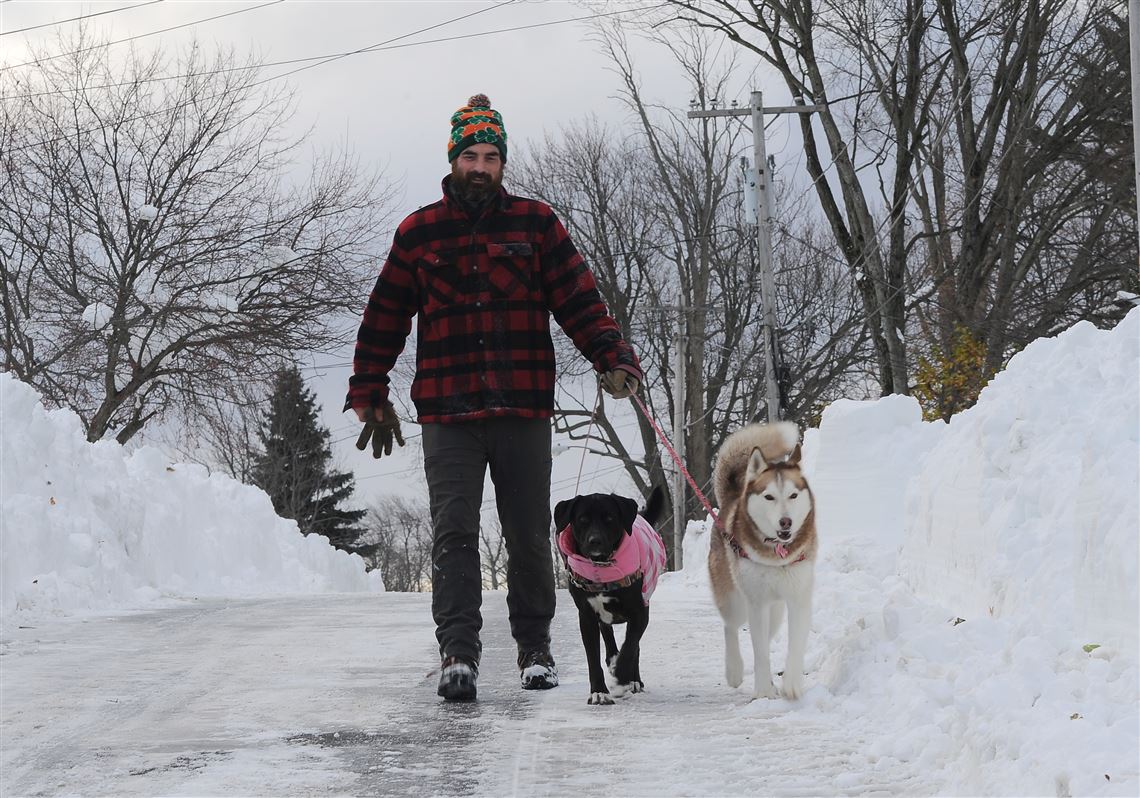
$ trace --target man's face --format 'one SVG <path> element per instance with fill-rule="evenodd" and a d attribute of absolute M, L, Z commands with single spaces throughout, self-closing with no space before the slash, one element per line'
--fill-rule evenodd
<path fill-rule="evenodd" d="M 452 184 L 464 199 L 471 202 L 481 202 L 491 195 L 498 192 L 502 182 L 504 164 L 499 151 L 495 145 L 487 143 L 480 143 L 469 146 L 461 152 L 452 164 Z"/>

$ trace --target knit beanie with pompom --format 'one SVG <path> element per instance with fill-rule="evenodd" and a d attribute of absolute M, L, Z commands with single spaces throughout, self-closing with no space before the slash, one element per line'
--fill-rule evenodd
<path fill-rule="evenodd" d="M 499 151 L 503 160 L 507 159 L 507 136 L 502 118 L 499 112 L 492 109 L 489 98 L 484 94 L 477 94 L 469 98 L 466 105 L 458 109 L 451 117 L 452 130 L 448 144 L 448 161 L 453 162 L 463 150 L 475 144 L 484 143 L 494 144 Z"/>

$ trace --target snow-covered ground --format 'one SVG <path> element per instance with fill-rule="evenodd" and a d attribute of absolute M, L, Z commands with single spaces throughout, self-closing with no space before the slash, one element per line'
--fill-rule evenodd
<path fill-rule="evenodd" d="M 748 684 L 734 692 L 722 684 L 718 629 L 702 567 L 708 532 L 694 523 L 686 540 L 685 571 L 663 577 L 642 660 L 651 691 L 609 708 L 588 706 L 571 601 L 561 595 L 555 651 L 563 667 L 564 685 L 550 694 L 526 696 L 525 710 L 545 719 L 539 739 L 558 740 L 576 728 L 590 734 L 592 773 L 579 773 L 564 747 L 535 745 L 532 726 L 513 726 L 510 712 L 493 715 L 499 703 L 517 708 L 512 674 L 497 672 L 487 651 L 480 686 L 490 725 L 463 766 L 479 770 L 453 791 L 486 794 L 838 794 L 1140 795 L 1140 594 L 1138 586 L 1140 523 L 1140 313 L 1137 309 L 1112 332 L 1085 324 L 1027 347 L 984 392 L 977 406 L 945 424 L 925 424 L 910 398 L 835 403 L 806 439 L 806 461 L 818 504 L 821 556 L 807 664 L 807 695 L 800 701 L 749 702 Z M 114 444 L 86 444 L 71 414 L 43 411 L 31 390 L 2 374 L 0 593 L 3 771 L 65 793 L 139 791 L 141 782 L 35 780 L 38 710 L 90 653 L 91 640 L 69 655 L 66 641 L 93 612 L 182 604 L 195 597 L 370 592 L 383 588 L 359 563 L 276 518 L 259 492 L 142 450 L 128 456 Z M 262 646 L 215 644 L 234 670 L 248 658 L 267 657 L 264 679 L 282 679 L 282 692 L 225 690 L 226 735 L 239 736 L 243 716 L 274 711 L 314 741 L 355 728 L 365 746 L 390 741 L 368 791 L 384 792 L 384 773 L 414 794 L 407 767 L 429 761 L 372 729 L 358 701 L 325 704 L 321 674 L 278 673 L 271 656 L 326 669 L 328 644 L 317 625 L 302 637 L 274 633 Z M 356 676 L 370 658 L 392 664 L 370 672 L 363 686 L 399 704 L 434 706 L 429 684 L 401 699 L 407 672 L 429 669 L 432 644 L 426 597 L 392 595 L 392 612 L 375 622 L 384 639 L 353 629 L 359 649 L 328 658 Z M 210 761 L 171 770 L 152 790 L 201 794 L 271 793 L 350 792 L 365 782 L 320 780 L 312 751 L 294 758 L 282 747 L 262 756 L 233 757 L 212 771 Z M 227 673 L 191 666 L 179 690 L 198 697 Z M 383 609 L 388 596 L 338 596 L 341 616 L 357 601 Z M 142 668 L 146 651 L 133 649 L 108 665 Z M 130 732 L 141 740 L 165 722 L 158 715 Z M 195 652 L 162 650 L 161 657 L 193 662 Z M 193 733 L 207 737 L 210 717 L 202 716 Z M 635 734 L 614 735 L 621 724 L 641 724 Z M 386 710 L 385 730 L 399 727 L 399 717 Z M 423 778 L 427 793 L 451 782 Z M 432 746 L 449 745 L 446 726 Z M 783 666 L 782 634 L 773 661 Z M 762 780 L 776 766 L 783 781 Z"/>

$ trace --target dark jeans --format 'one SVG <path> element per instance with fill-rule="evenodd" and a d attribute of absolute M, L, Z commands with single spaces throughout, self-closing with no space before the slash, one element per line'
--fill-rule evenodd
<path fill-rule="evenodd" d="M 480 509 L 487 466 L 495 489 L 497 508 L 508 557 L 507 598 L 511 632 L 521 652 L 549 646 L 549 627 L 555 608 L 550 529 L 551 428 L 549 419 L 500 418 L 483 421 L 422 425 L 425 465 L 433 527 L 432 607 L 441 656 L 457 656 L 479 662 L 482 582 L 479 549 Z"/>

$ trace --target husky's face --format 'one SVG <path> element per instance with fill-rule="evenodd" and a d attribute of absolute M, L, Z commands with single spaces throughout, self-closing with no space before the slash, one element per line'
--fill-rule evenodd
<path fill-rule="evenodd" d="M 806 481 L 798 466 L 800 452 L 798 445 L 792 455 L 782 464 L 767 464 L 759 449 L 754 450 L 750 458 L 746 474 L 746 504 L 748 516 L 765 539 L 769 541 L 777 541 L 785 545 L 793 541 L 812 509 L 812 497 Z"/>

